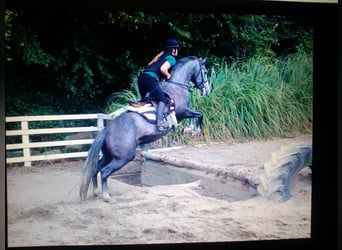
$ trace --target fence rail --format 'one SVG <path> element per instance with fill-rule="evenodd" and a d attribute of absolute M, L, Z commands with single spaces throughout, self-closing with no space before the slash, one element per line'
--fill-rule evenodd
<path fill-rule="evenodd" d="M 101 114 L 86 114 L 64 115 L 31 116 L 5 117 L 6 124 L 15 122 L 20 123 L 22 129 L 8 130 L 6 128 L 6 137 L 15 136 L 21 136 L 21 143 L 16 143 L 8 144 L 6 139 L 6 153 L 12 150 L 22 150 L 22 156 L 12 157 L 6 157 L 6 163 L 24 163 L 24 166 L 30 166 L 33 161 L 51 160 L 60 159 L 86 157 L 88 152 L 79 152 L 65 153 L 49 154 L 31 155 L 31 148 L 44 148 L 75 145 L 84 145 L 93 143 L 93 138 L 85 139 L 51 141 L 31 142 L 30 136 L 32 135 L 70 133 L 96 132 L 101 130 L 104 128 L 105 120 L 111 120 L 111 115 Z M 47 128 L 30 129 L 29 122 L 46 121 L 65 121 L 68 120 L 96 120 L 96 126 L 78 127 Z"/>

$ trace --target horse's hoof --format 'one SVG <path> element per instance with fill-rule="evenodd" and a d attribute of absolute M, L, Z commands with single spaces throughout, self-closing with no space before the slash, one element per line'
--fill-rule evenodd
<path fill-rule="evenodd" d="M 115 200 L 108 194 L 103 194 L 103 198 L 105 202 L 112 202 Z"/>
<path fill-rule="evenodd" d="M 107 197 L 103 199 L 105 200 L 104 201 L 108 203 L 112 203 L 115 202 L 115 201 L 116 200 L 111 197 Z"/>
<path fill-rule="evenodd" d="M 99 190 L 97 189 L 93 189 L 93 197 L 97 197 L 99 192 Z"/>

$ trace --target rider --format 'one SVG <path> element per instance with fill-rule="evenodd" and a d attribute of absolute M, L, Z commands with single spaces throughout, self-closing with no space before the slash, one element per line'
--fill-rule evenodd
<path fill-rule="evenodd" d="M 169 127 L 168 123 L 163 119 L 164 110 L 167 100 L 164 94 L 159 85 L 160 79 L 164 77 L 169 80 L 171 76 L 169 70 L 177 63 L 175 58 L 178 54 L 178 49 L 180 46 L 178 41 L 172 38 L 166 40 L 164 46 L 164 50 L 154 57 L 150 63 L 146 66 L 144 70 L 139 76 L 137 81 L 140 94 L 143 99 L 148 91 L 151 97 L 155 98 L 157 102 L 157 129 L 161 132 L 165 130 Z"/>

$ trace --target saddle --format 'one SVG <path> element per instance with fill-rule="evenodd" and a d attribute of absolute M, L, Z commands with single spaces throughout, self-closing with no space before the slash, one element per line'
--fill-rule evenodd
<path fill-rule="evenodd" d="M 157 123 L 156 112 L 157 103 L 154 99 L 149 96 L 148 92 L 146 96 L 143 100 L 139 101 L 133 101 L 129 103 L 130 104 L 126 106 L 127 111 L 134 112 L 140 115 L 145 118 L 148 122 L 152 124 L 156 124 Z M 167 99 L 167 104 L 166 104 L 163 117 L 169 124 L 169 128 L 173 128 L 177 127 L 178 124 L 175 113 L 175 104 L 174 100 L 169 97 L 169 95 L 165 94 Z"/>

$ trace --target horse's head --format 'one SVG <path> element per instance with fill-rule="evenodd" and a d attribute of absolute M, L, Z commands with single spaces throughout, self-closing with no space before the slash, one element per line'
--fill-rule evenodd
<path fill-rule="evenodd" d="M 208 96 L 210 92 L 210 88 L 207 75 L 207 70 L 205 66 L 206 60 L 206 58 L 203 59 L 201 58 L 198 59 L 199 65 L 192 77 L 191 81 L 196 85 L 194 86 L 200 90 L 202 96 Z"/>

